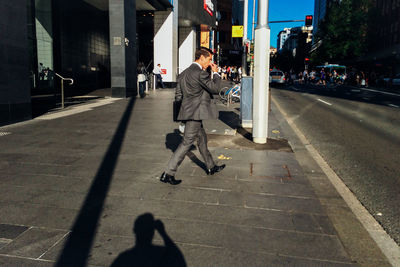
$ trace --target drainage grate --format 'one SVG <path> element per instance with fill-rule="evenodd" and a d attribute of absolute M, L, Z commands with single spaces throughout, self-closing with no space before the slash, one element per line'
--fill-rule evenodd
<path fill-rule="evenodd" d="M 0 132 L 0 137 L 3 136 L 5 136 L 11 134 L 10 132 Z"/>

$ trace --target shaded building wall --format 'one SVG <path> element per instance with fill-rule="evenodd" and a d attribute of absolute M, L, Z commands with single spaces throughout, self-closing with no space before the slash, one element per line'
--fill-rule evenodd
<path fill-rule="evenodd" d="M 112 97 L 129 97 L 137 94 L 137 87 L 136 70 L 137 66 L 136 41 L 136 8 L 134 0 L 115 0 L 113 1 L 109 1 L 109 19 L 110 39 L 111 45 L 110 49 L 111 59 L 111 79 Z"/>
<path fill-rule="evenodd" d="M 70 1 L 56 0 L 54 6 L 54 35 L 55 49 L 54 54 L 55 70 L 65 77 L 74 78 L 74 89 L 85 90 L 110 87 L 110 60 L 109 37 L 109 19 L 108 10 L 101 10 L 81 0 L 68 0 Z"/>
<path fill-rule="evenodd" d="M 215 14 L 217 10 L 217 1 L 215 0 L 212 1 L 214 5 L 214 12 L 212 17 L 204 8 L 204 1 L 194 0 L 179 0 L 179 20 L 186 20 L 191 21 L 194 25 L 198 25 L 202 24 L 214 27 L 216 23 L 216 18 Z M 219 3 L 221 1 L 218 1 L 218 5 Z"/>
<path fill-rule="evenodd" d="M 376 0 L 374 5 L 375 9 L 375 16 L 373 17 L 372 26 L 376 26 L 376 28 L 370 30 L 374 30 L 377 34 L 375 39 L 374 48 L 376 50 L 388 48 L 392 47 L 396 45 L 400 45 L 400 3 L 398 0 L 396 5 L 392 0 Z"/>
<path fill-rule="evenodd" d="M 12 1 L 3 1 L 0 7 L 0 74 L 0 126 L 14 122 L 31 119 L 31 102 L 30 91 L 29 68 L 29 56 L 27 22 L 28 13 L 27 10 L 27 1 L 19 0 Z"/>
<path fill-rule="evenodd" d="M 232 0 L 218 0 L 218 9 L 220 13 L 221 17 L 217 29 L 217 42 L 220 47 L 220 54 L 219 56 L 221 65 L 241 65 L 242 58 L 241 53 L 242 53 L 241 48 L 241 38 L 232 38 L 232 20 L 236 20 L 233 15 L 232 4 Z M 239 17 L 237 20 L 239 21 Z"/>

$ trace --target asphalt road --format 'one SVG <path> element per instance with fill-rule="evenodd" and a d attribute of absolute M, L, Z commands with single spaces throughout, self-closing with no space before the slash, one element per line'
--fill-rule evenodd
<path fill-rule="evenodd" d="M 276 89 L 272 89 L 272 94 L 281 106 L 294 121 L 297 126 L 331 167 L 393 239 L 400 245 L 400 108 L 399 97 L 388 94 L 381 94 L 368 90 L 354 91 L 350 88 L 335 90 L 314 86 L 302 85 Z"/>

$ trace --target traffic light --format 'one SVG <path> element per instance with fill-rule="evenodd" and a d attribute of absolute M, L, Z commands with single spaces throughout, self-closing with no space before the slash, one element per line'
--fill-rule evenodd
<path fill-rule="evenodd" d="M 312 26 L 313 20 L 313 16 L 311 15 L 307 15 L 305 19 L 305 26 Z"/>

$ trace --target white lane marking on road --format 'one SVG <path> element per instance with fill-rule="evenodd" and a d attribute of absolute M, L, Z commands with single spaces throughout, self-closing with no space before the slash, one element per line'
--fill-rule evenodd
<path fill-rule="evenodd" d="M 392 104 L 387 104 L 392 107 L 399 108 L 399 106 Z"/>
<path fill-rule="evenodd" d="M 10 132 L 0 132 L 0 136 L 5 136 L 11 134 Z"/>
<path fill-rule="evenodd" d="M 289 125 L 299 138 L 310 154 L 320 167 L 354 214 L 358 219 L 384 254 L 392 265 L 396 267 L 400 267 L 400 248 L 390 236 L 385 231 L 382 227 L 366 209 L 339 177 L 330 167 L 327 163 L 290 118 L 287 113 L 283 110 L 273 96 L 272 101 L 280 112 L 286 119 Z"/>
<path fill-rule="evenodd" d="M 375 92 L 379 93 L 384 94 L 395 96 L 400 96 L 399 94 L 390 93 L 388 92 L 375 90 L 366 88 L 360 88 L 360 90 Z"/>
<path fill-rule="evenodd" d="M 323 100 L 318 98 L 317 100 L 323 103 L 331 106 L 332 104 Z"/>

